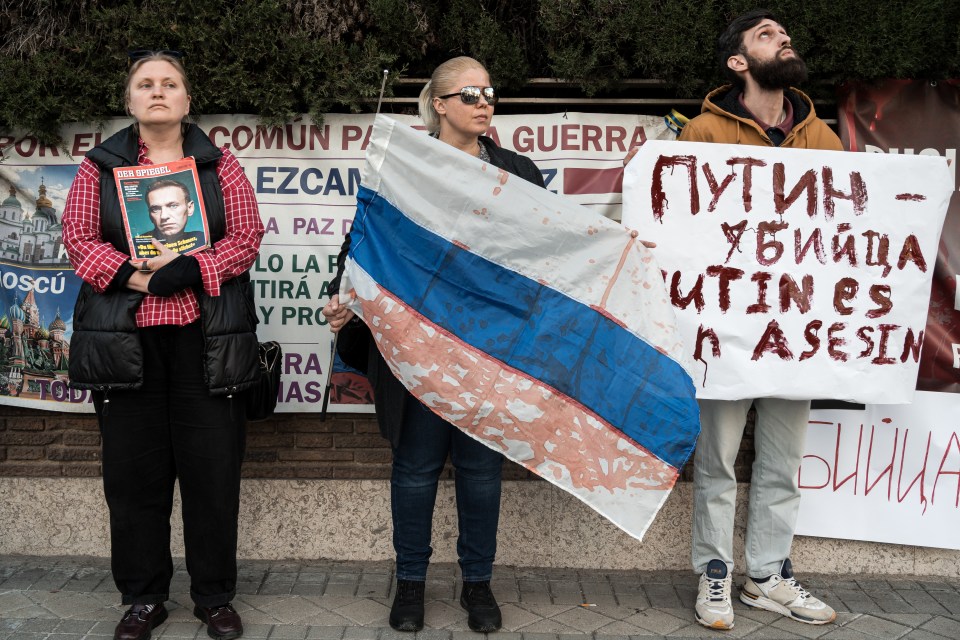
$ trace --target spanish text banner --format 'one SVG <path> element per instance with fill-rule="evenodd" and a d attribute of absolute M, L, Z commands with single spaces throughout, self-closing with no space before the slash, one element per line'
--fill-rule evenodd
<path fill-rule="evenodd" d="M 320 311 L 326 302 L 328 285 L 336 270 L 335 259 L 353 218 L 365 149 L 369 143 L 374 115 L 327 114 L 321 124 L 302 117 L 281 126 L 266 126 L 250 115 L 213 115 L 197 119 L 216 146 L 224 146 L 237 156 L 255 190 L 266 230 L 259 258 L 251 271 L 257 299 L 260 339 L 280 341 L 285 352 L 279 412 L 319 412 L 327 380 L 332 338 Z M 0 133 L 0 403 L 60 411 L 93 411 L 90 392 L 69 389 L 67 372 L 74 303 L 80 285 L 63 250 L 60 227 L 66 194 L 84 154 L 131 121 L 115 118 L 99 131 L 95 125 L 72 125 L 63 129 L 64 147 L 43 146 L 34 137 Z M 497 116 L 487 134 L 503 147 L 522 153 L 536 162 L 549 189 L 610 218 L 619 218 L 621 161 L 630 146 L 649 140 L 675 137 L 661 117 L 568 113 L 564 114 Z M 370 385 L 363 376 L 340 365 L 334 369 L 331 411 L 372 412 Z M 420 125 L 418 117 L 396 116 L 403 123 Z"/>

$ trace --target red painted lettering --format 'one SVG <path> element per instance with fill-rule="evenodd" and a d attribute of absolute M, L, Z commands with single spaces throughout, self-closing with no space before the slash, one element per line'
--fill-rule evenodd
<path fill-rule="evenodd" d="M 676 167 L 686 167 L 688 174 L 688 180 L 690 196 L 690 210 L 693 215 L 699 214 L 699 196 L 696 175 L 696 156 L 660 156 L 655 163 L 651 188 L 651 198 L 654 218 L 658 221 L 662 219 L 667 201 L 666 195 L 663 190 L 663 174 L 668 167 L 671 171 Z"/>
<path fill-rule="evenodd" d="M 763 354 L 769 352 L 777 356 L 782 360 L 792 360 L 794 356 L 787 343 L 787 339 L 776 320 L 770 320 L 765 330 L 763 335 L 755 348 L 751 359 L 755 361 L 760 359 Z"/>
<path fill-rule="evenodd" d="M 806 192 L 805 210 L 809 218 L 813 218 L 816 213 L 817 194 L 816 177 L 815 171 L 809 170 L 803 174 L 785 198 L 785 171 L 783 163 L 775 163 L 773 171 L 773 191 L 775 212 L 779 215 L 783 215 L 788 208 L 793 205 L 802 193 Z"/>
<path fill-rule="evenodd" d="M 790 274 L 783 274 L 780 279 L 779 285 L 780 301 L 780 312 L 785 313 L 791 308 L 791 301 L 796 305 L 799 312 L 803 314 L 810 312 L 814 290 L 813 276 L 809 274 L 805 274 L 802 279 L 802 292 L 794 279 Z"/>
<path fill-rule="evenodd" d="M 859 216 L 864 213 L 868 198 L 865 184 L 859 172 L 850 172 L 849 176 L 851 185 L 849 193 L 842 192 L 834 186 L 833 170 L 829 167 L 822 167 L 824 216 L 828 221 L 834 217 L 836 200 L 849 200 L 853 205 L 855 215 Z"/>

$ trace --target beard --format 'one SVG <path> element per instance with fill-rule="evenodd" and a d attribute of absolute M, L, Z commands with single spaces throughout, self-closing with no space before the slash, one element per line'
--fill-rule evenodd
<path fill-rule="evenodd" d="M 742 52 L 747 61 L 750 74 L 761 88 L 767 90 L 779 90 L 798 85 L 804 82 L 808 76 L 806 64 L 794 50 L 794 57 L 781 60 L 779 50 L 777 56 L 768 61 L 762 61 Z"/>

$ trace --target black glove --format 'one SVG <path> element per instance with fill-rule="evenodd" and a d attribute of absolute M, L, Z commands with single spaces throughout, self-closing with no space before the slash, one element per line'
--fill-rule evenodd
<path fill-rule="evenodd" d="M 160 269 L 154 272 L 148 283 L 148 289 L 151 294 L 164 297 L 170 296 L 186 288 L 202 286 L 202 275 L 198 261 L 192 256 L 185 256 L 181 255 Z"/>

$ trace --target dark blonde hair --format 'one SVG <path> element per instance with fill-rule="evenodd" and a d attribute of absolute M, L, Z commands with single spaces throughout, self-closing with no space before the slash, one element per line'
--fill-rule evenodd
<path fill-rule="evenodd" d="M 420 94 L 418 103 L 420 116 L 426 126 L 429 133 L 437 133 L 440 128 L 440 119 L 433 105 L 433 98 L 451 93 L 456 89 L 455 84 L 460 74 L 471 69 L 479 69 L 490 75 L 482 63 L 472 58 L 465 56 L 460 56 L 444 62 L 435 69 L 430 79 L 423 88 Z"/>
<path fill-rule="evenodd" d="M 129 115 L 129 106 L 131 94 L 130 86 L 136 72 L 145 64 L 149 62 L 160 61 L 166 62 L 173 66 L 180 76 L 184 87 L 188 96 L 192 94 L 192 88 L 182 63 L 180 59 L 164 53 L 156 52 L 135 61 L 130 65 L 125 85 L 124 96 L 124 106 Z"/>

